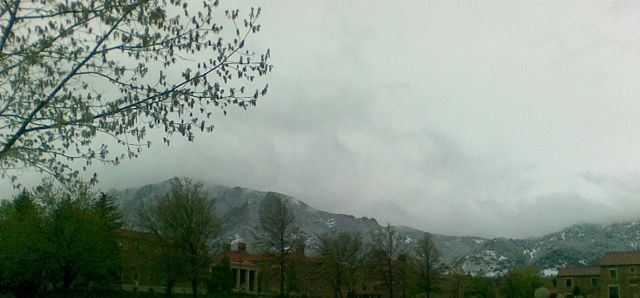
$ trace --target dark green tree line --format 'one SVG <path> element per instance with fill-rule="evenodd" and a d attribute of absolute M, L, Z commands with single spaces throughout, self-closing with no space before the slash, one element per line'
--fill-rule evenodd
<path fill-rule="evenodd" d="M 119 277 L 121 262 L 116 230 L 121 226 L 119 211 L 110 207 L 114 205 L 108 196 L 91 193 L 85 184 L 66 188 L 55 187 L 52 183 L 46 183 L 31 191 L 24 191 L 9 201 L 4 201 L 0 209 L 0 282 L 2 288 L 16 296 L 25 296 L 42 295 L 46 292 L 70 295 L 78 291 L 83 292 L 101 289 L 115 289 L 119 284 Z"/>
<path fill-rule="evenodd" d="M 524 267 L 520 268 L 513 268 L 508 274 L 504 276 L 500 289 L 500 292 L 503 296 L 508 297 L 518 298 L 533 297 L 535 290 L 544 285 L 545 281 L 539 274 L 537 269 L 532 267 Z"/>

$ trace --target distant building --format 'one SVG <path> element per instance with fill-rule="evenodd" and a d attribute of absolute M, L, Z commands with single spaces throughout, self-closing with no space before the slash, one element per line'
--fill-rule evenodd
<path fill-rule="evenodd" d="M 263 256 L 251 254 L 246 250 L 246 243 L 237 243 L 237 250 L 231 250 L 231 245 L 225 245 L 221 256 L 216 257 L 216 260 L 226 256 L 229 260 L 233 278 L 234 278 L 234 290 L 238 292 L 251 293 L 258 293 L 259 291 L 258 283 L 260 267 L 258 262 L 263 260 Z"/>
<path fill-rule="evenodd" d="M 570 268 L 563 268 L 558 271 L 557 278 L 557 285 L 555 293 L 560 297 L 573 297 L 574 294 L 581 295 L 588 298 L 595 298 L 600 297 L 600 267 L 574 267 Z"/>
<path fill-rule="evenodd" d="M 555 292 L 558 298 L 575 298 L 579 297 L 596 298 L 640 298 L 640 251 L 632 252 L 607 252 L 602 258 L 598 267 L 570 268 L 563 268 L 559 270 L 556 281 L 556 287 Z"/>
<path fill-rule="evenodd" d="M 151 234 L 137 231 L 123 229 L 119 231 L 119 244 L 122 249 L 122 270 L 120 275 L 121 283 L 121 289 L 125 291 L 151 294 L 156 293 L 164 293 L 167 287 L 166 278 L 162 270 L 159 269 L 159 247 L 156 239 Z M 172 288 L 173 293 L 190 294 L 192 291 L 190 282 L 182 280 L 177 280 L 174 284 Z M 207 290 L 203 287 L 199 287 L 199 292 L 204 295 Z"/>
<path fill-rule="evenodd" d="M 165 293 L 168 281 L 165 264 L 166 258 L 162 258 L 162 252 L 157 239 L 152 234 L 131 230 L 121 230 L 118 241 L 122 251 L 121 290 L 150 295 Z M 222 260 L 228 260 L 229 275 L 233 281 L 229 284 L 232 292 L 258 296 L 275 296 L 279 291 L 279 266 L 275 254 L 250 253 L 245 243 L 240 242 L 233 246 L 225 244 L 221 253 L 211 257 L 214 264 L 221 264 Z M 302 244 L 287 256 L 287 271 L 286 290 L 289 297 L 334 297 L 334 292 L 323 280 L 321 259 L 305 255 L 305 248 Z M 351 288 L 351 293 L 345 287 L 341 290 L 345 297 L 356 298 L 389 298 L 383 282 L 371 276 L 371 268 L 366 268 L 364 278 Z M 463 286 L 460 280 L 450 276 L 432 273 L 432 287 L 431 298 L 464 298 Z M 172 292 L 182 294 L 191 294 L 191 285 L 189 281 L 178 279 L 172 284 Z M 198 287 L 199 294 L 206 294 L 208 290 L 205 279 Z M 424 292 L 417 297 L 427 297 Z M 213 273 L 216 265 L 209 271 Z"/>
<path fill-rule="evenodd" d="M 600 263 L 602 286 L 602 297 L 611 298 L 640 298 L 640 275 L 638 271 L 640 268 L 640 252 L 606 252 Z"/>
<path fill-rule="evenodd" d="M 220 260 L 224 258 L 228 258 L 231 269 L 231 273 L 234 279 L 234 284 L 233 291 L 249 294 L 275 294 L 279 292 L 279 267 L 276 256 L 272 254 L 257 254 L 248 252 L 246 243 L 238 242 L 235 249 L 232 249 L 231 245 L 225 245 L 222 253 L 213 259 Z M 287 256 L 288 275 L 290 278 L 286 284 L 286 289 L 290 295 L 297 296 L 318 297 L 330 294 L 327 290 L 319 286 L 319 273 L 320 260 L 317 258 L 306 256 L 304 252 L 304 245 L 301 245 L 293 252 Z"/>

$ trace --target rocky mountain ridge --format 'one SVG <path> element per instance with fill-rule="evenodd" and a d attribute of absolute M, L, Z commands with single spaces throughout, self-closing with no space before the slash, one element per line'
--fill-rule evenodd
<path fill-rule="evenodd" d="M 603 225 L 589 224 L 575 225 L 542 237 L 526 239 L 519 239 L 448 236 L 433 234 L 435 242 L 441 253 L 446 270 L 486 276 L 498 276 L 508 272 L 512 267 L 533 265 L 538 267 L 544 275 L 555 275 L 558 269 L 564 266 L 581 266 L 596 265 L 605 251 L 623 251 L 640 249 L 640 221 L 629 222 Z M 308 239 L 308 246 L 312 250 L 316 235 L 331 231 L 345 231 L 360 232 L 366 239 L 371 231 L 380 227 L 379 223 L 374 219 L 365 217 L 357 218 L 351 215 L 332 213 L 318 210 L 295 198 L 273 192 L 258 191 L 240 187 L 230 187 L 214 184 L 204 184 L 209 196 L 216 199 L 216 210 L 224 225 L 223 241 L 246 241 L 250 249 L 253 238 L 252 228 L 256 226 L 261 204 L 268 196 L 281 196 L 289 201 L 301 227 Z M 135 210 L 141 203 L 163 195 L 170 189 L 171 180 L 125 190 L 113 190 L 108 193 L 115 197 L 122 208 L 125 218 L 131 220 Z M 395 227 L 405 239 L 410 247 L 426 232 L 410 227 L 399 226 Z"/>
<path fill-rule="evenodd" d="M 467 273 L 478 275 L 492 276 L 504 274 L 511 268 L 515 266 L 532 265 L 537 266 L 546 275 L 555 275 L 558 269 L 567 266 L 597 266 L 603 254 L 609 251 L 635 251 L 640 250 L 640 220 L 622 223 L 604 224 L 579 224 L 568 227 L 558 232 L 551 233 L 539 238 L 523 239 L 514 239 L 498 238 L 487 241 L 483 246 L 464 256 L 454 261 L 452 267 Z"/>

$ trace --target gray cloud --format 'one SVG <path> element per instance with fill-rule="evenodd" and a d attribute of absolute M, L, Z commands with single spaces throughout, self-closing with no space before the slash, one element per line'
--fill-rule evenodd
<path fill-rule="evenodd" d="M 390 1 L 373 3 L 369 1 L 263 1 L 262 31 L 248 46 L 271 49 L 275 69 L 269 78 L 270 94 L 255 109 L 230 111 L 229 116 L 218 118 L 216 130 L 189 143 L 176 139 L 170 147 L 162 146 L 160 139 L 137 160 L 126 161 L 120 167 L 97 167 L 103 188 L 136 186 L 176 176 L 190 176 L 203 180 L 291 194 L 320 209 L 363 216 L 375 216 L 378 220 L 447 234 L 520 237 L 537 235 L 579 222 L 605 222 L 631 218 L 638 210 L 635 195 L 640 188 L 634 173 L 640 173 L 640 110 L 638 103 L 640 68 L 640 8 L 632 0 L 601 3 L 578 1 L 503 1 L 460 3 L 449 1 Z M 226 3 L 241 6 L 257 4 L 249 1 Z M 38 180 L 24 174 L 28 181 Z"/>

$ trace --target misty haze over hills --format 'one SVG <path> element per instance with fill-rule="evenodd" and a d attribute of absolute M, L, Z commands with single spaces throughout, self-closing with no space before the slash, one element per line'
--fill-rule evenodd
<path fill-rule="evenodd" d="M 540 237 L 521 239 L 449 236 L 436 234 L 432 235 L 442 255 L 443 271 L 459 271 L 474 275 L 495 276 L 503 274 L 515 266 L 536 265 L 545 275 L 554 275 L 558 268 L 566 266 L 584 266 L 597 264 L 604 252 L 609 251 L 636 250 L 640 249 L 640 221 L 606 224 L 578 224 Z M 335 231 L 359 232 L 367 239 L 371 231 L 381 226 L 376 219 L 364 217 L 357 218 L 351 215 L 330 213 L 316 209 L 297 199 L 279 193 L 259 191 L 240 187 L 231 187 L 215 184 L 204 184 L 209 196 L 216 199 L 216 210 L 224 226 L 224 231 L 220 241 L 243 241 L 249 243 L 249 249 L 252 250 L 253 235 L 251 231 L 258 221 L 261 205 L 266 197 L 280 196 L 288 199 L 300 226 L 308 238 L 307 242 L 308 252 L 312 255 L 316 235 L 326 232 Z M 163 195 L 169 190 L 171 180 L 124 190 L 113 190 L 109 192 L 119 203 L 127 220 L 132 223 L 135 210 L 140 203 Z M 426 231 L 398 225 L 396 229 L 405 237 L 405 241 L 410 248 Z"/>
<path fill-rule="evenodd" d="M 95 162 L 86 174 L 98 173 L 102 189 L 134 187 L 167 179 L 167 168 L 174 175 L 277 191 L 300 198 L 322 210 L 365 216 L 446 234 L 519 237 L 540 236 L 581 221 L 606 222 L 634 219 L 640 212 L 637 196 L 640 191 L 640 124 L 637 105 L 640 88 L 640 37 L 640 6 L 634 1 L 525 1 L 520 3 L 435 1 L 380 2 L 327 0 L 323 1 L 271 1 L 260 3 L 265 13 L 261 17 L 262 30 L 249 44 L 257 50 L 270 48 L 275 71 L 268 76 L 269 96 L 250 109 L 228 109 L 229 117 L 216 117 L 214 134 L 196 133 L 195 143 L 175 137 L 166 148 L 160 135 L 149 133 L 153 145 L 137 159 L 124 161 L 116 167 Z M 28 186 L 36 186 L 41 178 L 30 171 L 20 171 L 21 181 Z M 0 181 L 0 192 L 9 198 L 11 187 L 9 181 Z M 235 1 L 228 3 L 245 11 L 253 2 Z M 452 217 L 458 224 L 449 224 Z"/>

